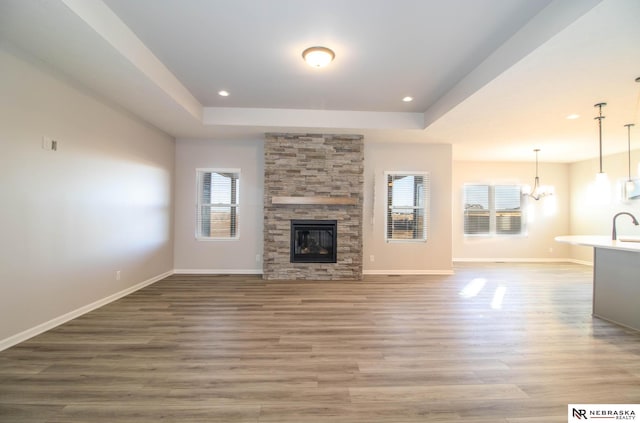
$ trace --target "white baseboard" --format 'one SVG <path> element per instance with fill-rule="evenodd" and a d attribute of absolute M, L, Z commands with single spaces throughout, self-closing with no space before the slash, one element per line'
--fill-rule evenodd
<path fill-rule="evenodd" d="M 453 262 L 468 263 L 498 263 L 502 262 L 507 263 L 560 263 L 575 262 L 571 259 L 565 258 L 453 258 L 452 260 Z"/>
<path fill-rule="evenodd" d="M 434 270 L 364 270 L 363 273 L 365 275 L 453 275 L 455 271 L 446 269 L 447 270 L 439 270 Z"/>
<path fill-rule="evenodd" d="M 497 263 L 501 262 L 508 263 L 571 263 L 589 266 L 593 266 L 593 262 L 567 258 L 454 258 L 452 262 L 467 263 Z"/>
<path fill-rule="evenodd" d="M 156 276 L 130 287 L 89 304 L 43 323 L 0 341 L 0 352 L 26 340 L 58 326 L 105 305 L 119 299 L 145 287 L 172 275 L 175 271 L 169 271 L 157 276 Z"/>
<path fill-rule="evenodd" d="M 262 269 L 248 269 L 244 270 L 238 269 L 174 269 L 173 273 L 176 274 L 199 275 L 260 275 L 263 273 Z"/>
<path fill-rule="evenodd" d="M 588 261 L 573 259 L 568 259 L 568 261 L 575 264 L 579 264 L 593 267 L 593 263 L 592 261 Z"/>

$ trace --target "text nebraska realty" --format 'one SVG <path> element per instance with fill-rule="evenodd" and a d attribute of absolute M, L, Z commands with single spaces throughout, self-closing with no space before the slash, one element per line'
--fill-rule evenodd
<path fill-rule="evenodd" d="M 574 417 L 587 419 L 590 418 L 613 419 L 616 420 L 636 420 L 636 414 L 634 410 L 589 410 L 588 413 L 584 410 L 576 410 L 574 407 Z"/>

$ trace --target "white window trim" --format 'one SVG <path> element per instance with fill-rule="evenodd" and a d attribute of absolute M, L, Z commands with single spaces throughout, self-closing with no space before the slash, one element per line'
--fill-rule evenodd
<path fill-rule="evenodd" d="M 196 196 L 195 199 L 195 211 L 196 211 L 194 228 L 195 230 L 195 238 L 197 241 L 208 242 L 229 242 L 238 241 L 240 238 L 240 226 L 242 225 L 236 227 L 236 233 L 235 237 L 208 237 L 200 236 L 198 227 L 199 201 L 201 188 L 199 175 L 204 172 L 223 173 L 236 173 L 238 176 L 238 180 L 241 180 L 241 168 L 196 168 L 195 177 Z M 237 205 L 239 210 L 240 198 L 238 198 Z"/>
<path fill-rule="evenodd" d="M 385 193 L 384 200 L 384 239 L 386 243 L 426 243 L 429 238 L 429 233 L 431 185 L 430 171 L 409 171 L 384 171 L 384 181 L 383 179 Z M 388 193 L 388 176 L 395 176 L 393 175 L 420 176 L 426 177 L 425 194 L 424 203 L 425 201 L 424 212 L 424 239 L 393 239 L 388 238 L 388 220 L 389 216 Z"/>

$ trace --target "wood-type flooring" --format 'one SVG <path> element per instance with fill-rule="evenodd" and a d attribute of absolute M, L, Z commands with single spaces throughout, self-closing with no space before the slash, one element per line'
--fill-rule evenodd
<path fill-rule="evenodd" d="M 266 281 L 257 276 L 195 276 L 175 275 L 0 353 L 0 422 L 222 422 L 229 423 L 390 422 L 545 423 L 566 422 L 568 403 L 640 403 L 640 333 L 591 317 L 592 268 L 576 264 L 459 264 L 453 276 L 366 276 L 363 281 Z"/>

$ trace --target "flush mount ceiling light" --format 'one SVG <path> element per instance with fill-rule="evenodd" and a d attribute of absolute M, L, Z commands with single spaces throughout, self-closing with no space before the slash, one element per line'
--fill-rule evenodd
<path fill-rule="evenodd" d="M 404 102 L 411 102 L 413 101 L 413 97 L 409 96 L 405 96 L 402 100 Z"/>
<path fill-rule="evenodd" d="M 226 97 L 230 95 L 230 93 L 229 92 L 225 90 L 222 90 L 218 92 L 218 95 L 224 97 Z"/>
<path fill-rule="evenodd" d="M 303 59 L 311 66 L 315 68 L 319 68 L 327 66 L 335 57 L 335 53 L 331 49 L 324 47 L 317 46 L 305 49 L 302 54 Z"/>

